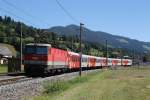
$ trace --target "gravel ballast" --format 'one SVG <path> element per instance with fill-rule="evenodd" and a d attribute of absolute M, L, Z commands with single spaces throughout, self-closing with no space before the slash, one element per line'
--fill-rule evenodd
<path fill-rule="evenodd" d="M 74 72 L 72 73 L 68 73 L 60 75 L 54 76 L 43 78 L 38 78 L 26 81 L 15 83 L 8 85 L 0 86 L 0 100 L 21 100 L 26 98 L 27 97 L 38 95 L 39 95 L 43 92 L 44 86 L 43 88 L 43 83 L 45 83 L 47 81 L 56 82 L 54 81 L 63 80 L 69 80 L 74 78 L 78 76 L 79 74 L 78 72 Z M 95 69 L 97 70 L 93 70 L 83 71 L 82 74 L 84 74 L 100 71 L 100 69 Z"/>

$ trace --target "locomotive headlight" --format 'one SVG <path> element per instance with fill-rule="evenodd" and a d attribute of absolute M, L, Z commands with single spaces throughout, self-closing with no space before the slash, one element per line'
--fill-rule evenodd
<path fill-rule="evenodd" d="M 32 57 L 33 60 L 38 60 L 38 57 Z"/>

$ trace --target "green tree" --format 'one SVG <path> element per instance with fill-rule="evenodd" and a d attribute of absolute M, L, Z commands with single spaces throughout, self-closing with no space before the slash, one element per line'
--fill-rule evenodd
<path fill-rule="evenodd" d="M 145 55 L 144 57 L 143 55 L 143 62 L 147 62 L 149 58 L 147 58 L 149 57 Z"/>
<path fill-rule="evenodd" d="M 1 15 L 0 18 L 0 23 L 3 22 L 3 19 Z"/>
<path fill-rule="evenodd" d="M 4 23 L 7 24 L 11 23 L 11 17 L 9 17 L 5 16 L 4 19 Z"/>
<path fill-rule="evenodd" d="M 5 33 L 0 31 L 0 43 L 5 43 L 6 41 L 6 34 Z"/>

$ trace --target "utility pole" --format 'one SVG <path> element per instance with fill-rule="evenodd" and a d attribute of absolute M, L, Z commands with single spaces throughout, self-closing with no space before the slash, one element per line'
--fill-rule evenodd
<path fill-rule="evenodd" d="M 71 44 L 71 48 L 73 52 L 73 32 L 71 38 L 72 36 Z"/>
<path fill-rule="evenodd" d="M 106 39 L 106 66 L 108 66 L 108 41 Z"/>
<path fill-rule="evenodd" d="M 22 23 L 20 23 L 20 69 L 22 65 Z"/>
<path fill-rule="evenodd" d="M 120 54 L 121 62 L 121 66 L 123 66 L 123 60 L 122 53 L 122 49 L 120 47 Z"/>
<path fill-rule="evenodd" d="M 81 27 L 85 24 L 81 23 L 80 24 L 80 63 L 79 76 L 81 76 L 82 68 L 82 33 L 83 29 L 82 31 L 83 27 Z"/>
<path fill-rule="evenodd" d="M 132 59 L 133 67 L 135 64 L 135 50 L 133 49 Z"/>

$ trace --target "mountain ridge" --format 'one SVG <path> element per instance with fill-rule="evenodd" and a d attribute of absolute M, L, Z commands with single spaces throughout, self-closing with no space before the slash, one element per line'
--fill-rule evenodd
<path fill-rule="evenodd" d="M 131 50 L 134 49 L 138 51 L 139 52 L 146 53 L 150 53 L 150 42 L 146 42 L 134 39 L 132 39 L 129 37 L 114 35 L 110 33 L 101 31 L 94 31 L 85 27 L 84 26 L 83 39 L 85 41 L 86 41 L 94 43 L 99 43 L 103 45 L 104 45 L 106 40 L 108 40 L 108 44 L 113 48 L 123 48 Z M 79 26 L 71 24 L 72 25 L 62 26 L 55 26 L 45 30 L 49 32 L 54 32 L 58 34 L 59 35 L 73 35 L 71 34 L 75 35 L 79 35 Z"/>

